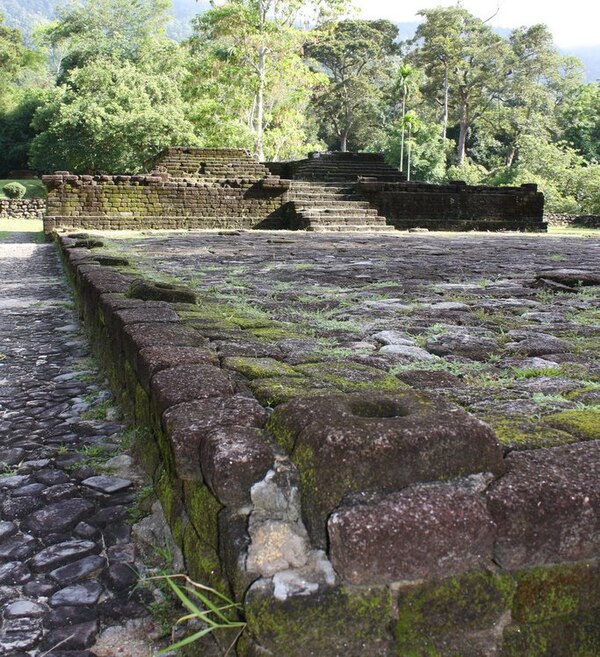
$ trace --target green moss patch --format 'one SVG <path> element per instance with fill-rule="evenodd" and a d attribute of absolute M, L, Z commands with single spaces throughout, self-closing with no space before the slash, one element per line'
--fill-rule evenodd
<path fill-rule="evenodd" d="M 549 425 L 570 433 L 582 440 L 596 440 L 600 439 L 600 409 L 587 409 L 583 410 L 567 410 L 545 418 L 545 420 Z"/>
<path fill-rule="evenodd" d="M 595 610 L 578 615 L 556 618 L 546 622 L 527 625 L 514 625 L 507 628 L 504 633 L 502 657 L 597 657 L 600 653 L 600 607 Z"/>
<path fill-rule="evenodd" d="M 343 392 L 357 392 L 363 390 L 394 391 L 408 389 L 407 385 L 399 381 L 396 377 L 369 366 L 348 362 L 327 362 L 311 363 L 300 365 L 295 368 L 300 373 L 315 380 L 322 381 Z"/>
<path fill-rule="evenodd" d="M 600 606 L 600 565 L 591 563 L 582 563 L 571 565 L 546 566 L 528 569 L 516 575 L 517 589 L 513 602 L 512 615 L 517 623 L 539 623 L 557 616 L 562 616 L 587 611 Z"/>
<path fill-rule="evenodd" d="M 200 539 L 205 544 L 211 546 L 214 550 L 218 550 L 218 514 L 222 507 L 206 486 L 189 481 L 183 482 L 183 503 L 188 517 Z"/>
<path fill-rule="evenodd" d="M 478 415 L 478 417 L 490 425 L 495 432 L 499 442 L 505 448 L 509 450 L 524 450 L 544 448 L 567 444 L 578 441 L 575 437 L 569 433 L 558 428 L 549 427 L 542 422 L 519 416 L 514 416 Z"/>
<path fill-rule="evenodd" d="M 276 377 L 261 379 L 256 379 L 250 383 L 250 389 L 256 397 L 263 405 L 270 406 L 275 406 L 301 396 L 318 396 L 337 390 L 334 386 L 326 382 L 320 382 L 301 377 L 276 376 Z"/>
<path fill-rule="evenodd" d="M 398 601 L 398 620 L 396 626 L 396 636 L 398 644 L 398 654 L 404 656 L 436 656 L 460 654 L 459 652 L 445 651 L 448 641 L 464 641 L 467 633 L 491 629 L 510 606 L 516 586 L 510 577 L 478 572 L 450 578 L 440 583 L 434 583 L 400 590 Z"/>
<path fill-rule="evenodd" d="M 250 379 L 258 379 L 279 376 L 300 377 L 301 375 L 288 365 L 271 358 L 228 357 L 224 359 L 223 364 L 225 368 L 234 370 L 239 372 Z"/>
<path fill-rule="evenodd" d="M 388 654 L 382 646 L 387 646 L 390 636 L 388 625 L 391 609 L 391 597 L 388 590 L 378 589 L 347 590 L 341 589 L 324 590 L 313 596 L 295 596 L 281 602 L 265 592 L 255 593 L 251 591 L 246 601 L 245 608 L 249 631 L 258 643 L 267 646 L 273 654 L 295 657 L 337 654 L 347 657 L 362 657 L 366 655 Z"/>

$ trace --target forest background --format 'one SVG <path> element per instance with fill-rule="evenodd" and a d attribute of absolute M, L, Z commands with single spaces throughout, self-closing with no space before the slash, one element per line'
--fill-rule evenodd
<path fill-rule="evenodd" d="M 261 160 L 298 159 L 315 150 L 383 151 L 389 163 L 410 174 L 412 179 L 436 182 L 460 179 L 472 184 L 513 185 L 534 181 L 546 195 L 549 211 L 600 215 L 600 83 L 586 82 L 581 60 L 560 53 L 547 27 L 541 24 L 500 32 L 459 6 L 423 10 L 414 35 L 408 40 L 390 20 L 360 20 L 344 0 L 228 0 L 198 5 L 198 13 L 191 18 L 191 31 L 171 20 L 169 0 L 77 0 L 52 7 L 54 20 L 41 21 L 40 10 L 48 15 L 50 0 L 35 0 L 42 8 L 15 0 L 0 0 L 7 16 L 0 16 L 0 179 L 12 171 L 137 172 L 165 145 L 248 148 Z"/>

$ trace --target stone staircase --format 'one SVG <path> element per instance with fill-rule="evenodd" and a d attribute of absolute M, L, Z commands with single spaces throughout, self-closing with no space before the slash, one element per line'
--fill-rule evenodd
<path fill-rule="evenodd" d="M 381 153 L 360 153 L 332 152 L 330 153 L 314 153 L 309 158 L 298 163 L 294 173 L 294 179 L 303 180 L 313 180 L 327 182 L 356 182 L 359 177 L 375 178 L 382 182 L 399 182 L 404 181 L 404 176 L 386 163 Z"/>
<path fill-rule="evenodd" d="M 333 183 L 298 180 L 293 180 L 290 184 L 288 195 L 292 228 L 315 232 L 338 231 L 364 232 L 371 231 L 393 232 L 395 227 L 386 225 L 386 219 L 378 214 L 377 210 L 372 208 L 368 202 L 354 192 L 354 185 L 338 181 Z"/>

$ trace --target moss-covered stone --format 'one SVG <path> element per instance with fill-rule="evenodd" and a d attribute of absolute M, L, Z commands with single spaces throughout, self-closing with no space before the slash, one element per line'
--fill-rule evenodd
<path fill-rule="evenodd" d="M 484 414 L 477 416 L 490 425 L 495 432 L 499 442 L 507 450 L 526 450 L 544 448 L 567 444 L 578 441 L 575 437 L 569 433 L 554 427 L 550 427 L 540 420 L 534 420 L 521 416 L 494 415 Z"/>
<path fill-rule="evenodd" d="M 517 573 L 515 577 L 517 588 L 512 607 L 512 616 L 518 623 L 540 623 L 557 616 L 564 616 L 587 611 L 600 606 L 600 567 L 597 563 L 568 564 L 533 568 Z"/>
<path fill-rule="evenodd" d="M 297 397 L 309 397 L 319 396 L 335 390 L 334 386 L 325 382 L 319 382 L 302 377 L 277 376 L 265 379 L 256 379 L 250 383 L 250 388 L 255 396 L 263 405 L 270 406 L 275 406 L 288 401 Z"/>
<path fill-rule="evenodd" d="M 126 294 L 131 298 L 135 298 L 145 300 L 153 300 L 171 302 L 195 303 L 196 299 L 195 293 L 190 289 L 180 285 L 174 285 L 169 283 L 153 282 L 142 279 L 139 279 L 132 282 Z"/>
<path fill-rule="evenodd" d="M 277 325 L 272 325 L 267 327 L 251 328 L 250 331 L 255 337 L 265 341 L 272 341 L 292 339 L 305 339 L 306 335 L 298 331 L 298 327 L 294 325 L 285 325 L 281 324 Z"/>
<path fill-rule="evenodd" d="M 252 587 L 246 599 L 245 609 L 248 626 L 248 631 L 258 645 L 262 646 L 274 655 L 285 655 L 289 657 L 319 657 L 336 654 L 346 657 L 363 657 L 370 655 L 381 657 L 389 654 L 391 634 L 389 627 L 392 603 L 389 589 L 358 589 L 354 590 L 336 589 L 320 591 L 315 595 L 294 597 L 281 601 L 275 599 L 268 588 Z"/>
<path fill-rule="evenodd" d="M 576 615 L 559 617 L 540 623 L 528 625 L 514 625 L 507 627 L 504 633 L 502 650 L 499 657 L 597 657 L 600 653 L 600 606 L 592 611 Z"/>
<path fill-rule="evenodd" d="M 296 372 L 293 367 L 271 358 L 228 357 L 224 359 L 223 364 L 225 368 L 234 370 L 239 372 L 250 379 L 259 379 L 279 376 L 302 377 L 302 375 Z"/>
<path fill-rule="evenodd" d="M 173 531 L 176 527 L 177 523 L 181 523 L 181 519 L 183 508 L 183 503 L 182 498 L 183 492 L 181 483 L 170 476 L 168 472 L 163 467 L 159 467 L 156 473 L 154 483 L 154 488 L 157 496 L 161 504 L 167 522 L 173 534 L 173 539 L 180 545 L 181 536 L 177 537 Z"/>
<path fill-rule="evenodd" d="M 515 585 L 510 577 L 476 572 L 434 583 L 401 589 L 398 600 L 398 619 L 396 625 L 397 655 L 404 657 L 453 657 L 464 654 L 487 654 L 480 651 L 486 643 L 493 642 L 493 628 L 510 607 Z M 468 652 L 466 646 L 473 643 L 471 635 L 480 635 L 482 647 L 478 650 L 477 645 L 471 645 Z"/>
<path fill-rule="evenodd" d="M 200 539 L 203 543 L 210 546 L 216 551 L 218 548 L 218 539 L 219 535 L 218 526 L 218 514 L 222 507 L 210 491 L 207 486 L 201 485 L 191 481 L 185 481 L 183 484 L 183 497 L 185 510 L 189 519 Z"/>
<path fill-rule="evenodd" d="M 395 377 L 375 368 L 355 363 L 341 361 L 335 362 L 309 363 L 297 366 L 295 369 L 302 374 L 314 380 L 324 382 L 343 392 L 355 392 L 363 390 L 396 391 L 409 388 L 408 386 L 400 381 Z"/>
<path fill-rule="evenodd" d="M 183 529 L 182 538 L 182 550 L 184 557 L 186 572 L 190 578 L 194 581 L 217 590 L 223 594 L 229 596 L 230 592 L 228 585 L 223 576 L 218 555 L 215 549 L 203 542 L 192 524 L 188 523 Z"/>
<path fill-rule="evenodd" d="M 560 412 L 545 418 L 545 421 L 552 426 L 570 433 L 582 440 L 596 440 L 600 439 L 600 409 L 586 409 L 584 410 L 568 410 Z"/>

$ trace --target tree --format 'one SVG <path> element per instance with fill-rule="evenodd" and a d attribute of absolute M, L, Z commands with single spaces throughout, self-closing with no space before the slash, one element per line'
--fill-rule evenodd
<path fill-rule="evenodd" d="M 37 109 L 43 105 L 49 92 L 40 89 L 32 88 L 17 91 L 13 96 L 11 106 L 0 114 L 0 177 L 6 177 L 9 171 L 19 169 L 26 169 L 28 165 L 29 150 L 36 133 L 30 124 Z"/>
<path fill-rule="evenodd" d="M 316 98 L 316 104 L 324 121 L 330 124 L 341 151 L 347 151 L 350 137 L 356 137 L 362 128 L 377 123 L 378 114 L 377 105 L 381 101 L 384 85 L 390 83 L 388 62 L 399 50 L 395 42 L 398 32 L 397 27 L 389 21 L 346 20 L 339 22 L 329 22 L 314 32 L 307 46 L 307 54 L 317 62 L 317 66 L 329 77 L 330 83 Z"/>
<path fill-rule="evenodd" d="M 596 82 L 578 86 L 568 97 L 559 112 L 559 120 L 563 130 L 562 137 L 590 163 L 600 163 L 600 82 Z"/>
<path fill-rule="evenodd" d="M 21 32 L 17 29 L 7 27 L 4 23 L 4 17 L 0 12 L 0 77 L 2 81 L 0 85 L 0 110 L 8 101 L 8 99 L 14 89 L 14 85 L 19 75 L 23 70 L 36 64 L 38 60 L 34 52 L 24 46 Z"/>
<path fill-rule="evenodd" d="M 506 145 L 505 166 L 512 165 L 518 150 L 521 137 L 526 134 L 541 137 L 549 135 L 549 131 L 557 131 L 556 109 L 574 73 L 564 66 L 566 60 L 558 52 L 547 27 L 543 25 L 535 25 L 528 28 L 520 28 L 513 31 L 508 38 L 510 50 L 506 83 L 500 97 L 500 105 L 494 121 L 502 140 Z"/>
<path fill-rule="evenodd" d="M 418 13 L 426 19 L 418 27 L 414 40 L 415 48 L 412 57 L 416 64 L 423 68 L 428 78 L 428 91 L 441 108 L 441 137 L 446 140 L 449 121 L 453 119 L 458 124 L 457 159 L 459 166 L 464 163 L 467 153 L 467 141 L 469 130 L 474 123 L 481 119 L 501 96 L 507 75 L 508 49 L 506 42 L 487 25 L 459 6 L 455 7 L 424 10 Z"/>
<path fill-rule="evenodd" d="M 394 91 L 400 95 L 401 99 L 401 144 L 399 170 L 403 172 L 404 156 L 404 148 L 406 123 L 405 119 L 406 115 L 406 106 L 408 98 L 413 90 L 414 68 L 407 64 L 403 64 L 398 70 L 398 75 Z"/>
<path fill-rule="evenodd" d="M 31 149 L 31 166 L 37 170 L 67 169 L 76 172 L 136 172 L 143 168 L 144 162 L 161 149 L 174 143 L 195 143 L 193 127 L 186 119 L 178 81 L 171 73 L 147 73 L 128 61 L 98 59 L 70 72 L 63 83 L 58 86 L 50 102 L 36 110 L 32 124 L 39 134 L 34 138 Z"/>
<path fill-rule="evenodd" d="M 96 59 L 106 59 L 121 60 L 137 63 L 142 62 L 150 50 L 156 56 L 160 50 L 157 46 L 158 41 L 163 47 L 169 45 L 165 35 L 165 25 L 170 19 L 167 12 L 170 5 L 170 0 L 73 0 L 70 4 L 60 5 L 56 8 L 57 19 L 45 31 L 46 42 L 53 48 L 64 51 L 64 55 L 60 63 L 60 73 L 59 82 L 71 70 Z"/>
<path fill-rule="evenodd" d="M 240 90 L 237 84 L 236 102 L 249 91 L 251 102 L 246 101 L 247 111 L 247 125 L 254 137 L 254 150 L 258 159 L 263 160 L 265 153 L 265 129 L 268 122 L 268 109 L 276 107 L 275 89 L 281 90 L 280 80 L 283 75 L 295 76 L 296 87 L 305 86 L 302 81 L 308 81 L 308 89 L 315 83 L 301 58 L 304 35 L 295 25 L 301 16 L 311 13 L 315 16 L 332 11 L 342 10 L 345 0 L 313 0 L 309 2 L 301 0 L 227 0 L 219 7 L 213 2 L 210 9 L 195 20 L 192 48 L 214 64 L 217 76 L 226 73 L 228 80 L 241 79 L 244 89 Z"/>

